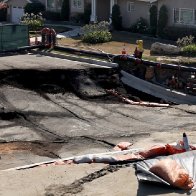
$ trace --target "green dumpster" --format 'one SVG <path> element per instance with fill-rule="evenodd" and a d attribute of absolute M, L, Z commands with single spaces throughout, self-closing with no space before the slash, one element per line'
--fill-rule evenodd
<path fill-rule="evenodd" d="M 29 44 L 29 37 L 28 26 L 26 25 L 0 25 L 0 52 L 2 51 L 13 50 L 17 49 L 21 47 L 28 46 Z"/>

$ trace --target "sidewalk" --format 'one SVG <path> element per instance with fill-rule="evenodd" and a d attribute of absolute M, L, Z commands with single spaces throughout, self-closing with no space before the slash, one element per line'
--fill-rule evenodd
<path fill-rule="evenodd" d="M 53 27 L 54 26 L 63 26 L 67 28 L 72 29 L 72 30 L 65 32 L 57 34 L 57 38 L 67 38 L 74 37 L 80 35 L 81 35 L 81 28 L 80 26 L 70 25 L 52 24 Z M 50 25 L 51 25 L 51 24 L 47 24 Z M 45 25 L 47 25 L 46 23 Z"/>
<path fill-rule="evenodd" d="M 81 29 L 82 28 L 78 26 L 68 25 L 60 25 L 62 26 L 64 26 L 70 29 L 72 29 L 72 30 L 61 33 L 58 33 L 57 35 L 57 39 L 68 38 L 74 37 L 82 34 Z M 35 43 L 35 37 L 31 37 L 30 39 L 30 43 L 33 44 Z M 41 38 L 39 35 L 37 38 L 38 43 L 39 42 L 41 42 Z M 54 25 L 56 24 L 52 25 L 53 26 L 59 26 L 59 25 Z"/>

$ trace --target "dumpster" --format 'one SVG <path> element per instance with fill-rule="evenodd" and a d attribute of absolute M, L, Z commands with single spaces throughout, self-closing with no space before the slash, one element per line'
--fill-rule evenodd
<path fill-rule="evenodd" d="M 0 52 L 9 50 L 13 50 L 17 49 L 21 47 L 28 46 L 29 44 L 29 34 L 28 27 L 27 25 L 15 24 L 9 24 L 7 25 L 0 25 Z"/>

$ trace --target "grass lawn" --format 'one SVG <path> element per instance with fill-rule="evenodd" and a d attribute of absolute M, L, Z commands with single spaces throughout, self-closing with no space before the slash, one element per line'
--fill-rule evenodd
<path fill-rule="evenodd" d="M 162 55 L 158 56 L 152 56 L 150 55 L 150 51 L 151 45 L 155 42 L 160 42 L 170 44 L 175 44 L 173 41 L 161 40 L 150 37 L 144 35 L 136 34 L 129 32 L 124 32 L 114 31 L 112 34 L 112 41 L 106 43 L 98 44 L 88 44 L 84 43 L 81 41 L 81 37 L 71 38 L 60 39 L 58 40 L 58 44 L 63 46 L 67 46 L 84 49 L 88 50 L 101 51 L 114 54 L 121 54 L 124 45 L 125 43 L 127 53 L 132 55 L 134 51 L 136 46 L 136 40 L 141 39 L 144 41 L 144 51 L 143 58 L 149 60 L 163 62 L 168 63 L 181 64 L 188 65 L 192 65 L 196 66 L 196 58 L 189 58 L 181 56 L 165 56 L 162 58 L 158 58 Z"/>
<path fill-rule="evenodd" d="M 82 42 L 80 37 L 74 38 L 69 38 L 58 40 L 58 44 L 60 45 L 69 46 L 86 49 L 90 50 L 103 51 L 108 53 L 117 54 L 121 54 L 124 44 L 125 44 L 127 53 L 129 54 L 133 54 L 134 51 L 136 46 L 136 40 L 140 39 L 144 40 L 144 56 L 149 57 L 150 57 L 150 50 L 151 44 L 158 40 L 145 36 L 140 35 L 128 32 L 120 32 L 116 31 L 112 33 L 112 41 L 106 43 L 98 44 L 87 44 Z"/>

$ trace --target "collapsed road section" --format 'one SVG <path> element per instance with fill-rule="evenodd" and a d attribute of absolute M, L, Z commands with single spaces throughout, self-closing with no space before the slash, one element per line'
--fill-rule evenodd
<path fill-rule="evenodd" d="M 128 87 L 123 85 L 119 79 L 118 69 L 114 68 L 102 67 L 91 64 L 31 54 L 25 54 L 2 57 L 0 59 L 0 85 L 0 154 L 1 158 L 0 163 L 0 170 L 4 170 L 40 162 L 46 162 L 57 159 L 92 153 L 99 153 L 112 151 L 114 146 L 121 141 L 128 141 L 133 143 L 133 148 L 143 147 L 157 143 L 170 143 L 177 140 L 185 129 L 190 141 L 194 142 L 195 134 L 195 115 L 196 107 L 193 105 L 172 105 L 165 107 L 152 107 L 142 104 L 129 104 L 134 102 L 141 103 L 141 100 L 150 101 L 156 101 L 158 105 L 160 100 L 153 97 L 145 97 L 141 94 L 136 96 Z M 74 171 L 70 172 L 73 176 L 69 178 L 68 187 L 69 191 L 64 191 L 65 193 L 76 192 L 75 185 L 85 185 L 107 174 L 117 171 L 116 167 L 109 167 L 103 170 L 102 165 L 84 171 L 80 177 L 82 182 L 78 180 L 74 185 Z M 1 174 L 0 178 L 9 178 L 9 174 Z M 43 191 L 44 187 L 51 188 L 44 184 L 43 188 L 38 187 L 38 192 Z M 4 190 L 6 184 L 1 184 L 0 190 Z M 7 194 L 11 194 L 12 190 L 8 190 Z M 27 189 L 22 195 L 29 193 Z M 47 183 L 57 183 L 49 180 Z M 35 195 L 35 189 L 33 188 L 33 195 Z M 81 173 L 76 168 L 75 172 Z M 49 192 L 55 189 L 53 185 L 51 190 Z M 86 166 L 79 166 L 81 169 Z M 73 186 L 69 185 L 73 182 Z M 58 185 L 58 190 L 61 190 Z M 19 176 L 23 174 L 24 170 Z"/>

